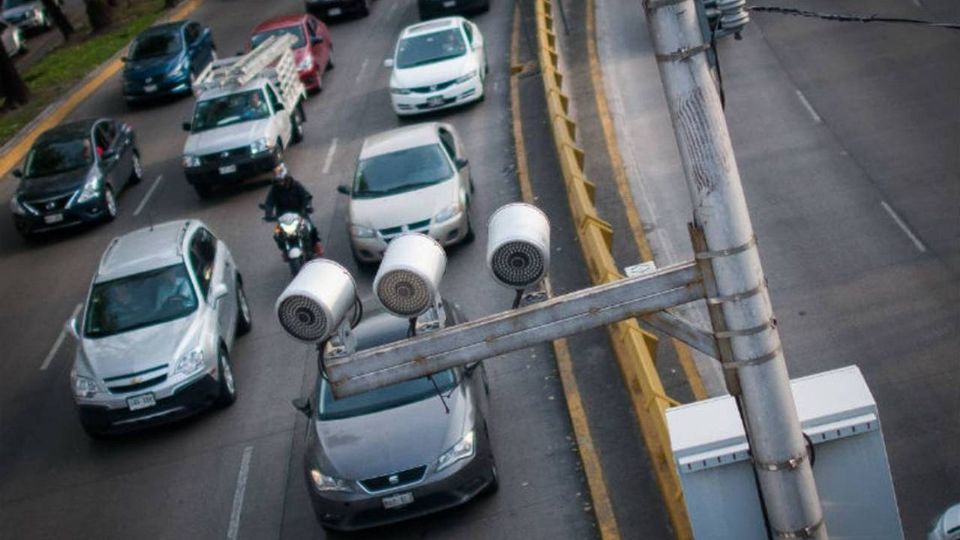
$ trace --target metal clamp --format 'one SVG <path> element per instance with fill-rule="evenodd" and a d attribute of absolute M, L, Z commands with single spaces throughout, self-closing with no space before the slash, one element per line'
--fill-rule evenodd
<path fill-rule="evenodd" d="M 747 291 L 733 294 L 713 297 L 706 297 L 705 299 L 708 304 L 713 305 L 719 305 L 725 303 L 736 302 L 756 295 L 762 292 L 766 288 L 767 284 L 765 280 L 761 284 Z"/>
<path fill-rule="evenodd" d="M 789 531 L 784 531 L 774 530 L 774 533 L 777 538 L 793 539 L 800 538 L 814 538 L 818 530 L 822 527 L 824 522 L 822 518 L 813 525 Z"/>
<path fill-rule="evenodd" d="M 647 0 L 644 4 L 644 8 L 647 12 L 664 7 L 681 4 L 688 0 Z"/>
<path fill-rule="evenodd" d="M 785 470 L 793 470 L 797 468 L 809 457 L 809 453 L 805 450 L 802 454 L 781 462 L 762 462 L 754 460 L 755 467 L 764 471 L 773 472 Z"/>
<path fill-rule="evenodd" d="M 778 357 L 782 350 L 782 345 L 779 345 L 768 353 L 755 357 L 741 360 L 739 359 L 729 362 L 722 362 L 721 364 L 723 369 L 732 370 L 736 370 L 742 367 L 753 366 L 768 362 Z"/>
<path fill-rule="evenodd" d="M 762 324 L 751 328 L 732 330 L 728 330 L 715 332 L 715 337 L 719 339 L 729 339 L 735 337 L 743 337 L 755 335 L 776 327 L 777 323 L 776 318 L 772 318 Z"/>
<path fill-rule="evenodd" d="M 702 44 L 697 46 L 688 48 L 682 48 L 670 53 L 664 54 L 656 54 L 655 57 L 658 62 L 669 62 L 682 61 L 706 51 L 712 47 L 708 44 Z"/>
<path fill-rule="evenodd" d="M 750 239 L 745 243 L 728 249 L 713 251 L 705 251 L 695 253 L 695 258 L 699 260 L 709 259 L 730 256 L 744 252 L 756 246 L 757 244 L 757 239 L 755 235 L 752 235 Z"/>

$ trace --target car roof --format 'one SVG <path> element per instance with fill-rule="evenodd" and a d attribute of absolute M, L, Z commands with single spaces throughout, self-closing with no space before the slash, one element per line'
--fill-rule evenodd
<path fill-rule="evenodd" d="M 171 31 L 176 31 L 193 21 L 186 20 L 180 21 L 165 23 L 149 27 L 147 29 L 140 33 L 138 37 L 147 35 L 167 33 Z"/>
<path fill-rule="evenodd" d="M 183 260 L 183 243 L 188 232 L 201 224 L 195 220 L 177 220 L 135 230 L 113 239 L 103 254 L 97 274 L 94 281 L 98 283 L 176 264 Z"/>
<path fill-rule="evenodd" d="M 289 15 L 273 18 L 262 22 L 255 27 L 252 33 L 262 32 L 262 31 L 293 26 L 303 24 L 309 16 L 305 14 L 297 14 L 295 15 Z"/>
<path fill-rule="evenodd" d="M 428 122 L 399 128 L 383 132 L 367 137 L 363 143 L 360 154 L 360 160 L 375 156 L 439 142 L 437 131 L 441 124 L 437 122 Z"/>
<path fill-rule="evenodd" d="M 409 330 L 409 320 L 398 316 L 388 311 L 375 296 L 362 299 L 363 315 L 361 321 L 352 332 L 357 341 L 357 351 L 363 350 L 399 341 L 406 338 Z M 448 316 L 455 321 L 464 322 L 460 313 L 455 306 L 445 299 L 441 299 Z"/>
<path fill-rule="evenodd" d="M 90 131 L 95 123 L 104 119 L 99 119 L 89 118 L 58 125 L 46 131 L 39 136 L 35 144 L 51 140 L 69 140 L 89 136 Z"/>
<path fill-rule="evenodd" d="M 414 24 L 407 27 L 401 32 L 401 38 L 411 37 L 412 36 L 426 34 L 455 27 L 465 20 L 463 17 L 455 16 L 431 20 Z"/>

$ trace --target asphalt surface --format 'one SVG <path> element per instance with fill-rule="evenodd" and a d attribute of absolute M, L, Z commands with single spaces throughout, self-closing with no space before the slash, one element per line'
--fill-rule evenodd
<path fill-rule="evenodd" d="M 923 538 L 936 515 L 960 499 L 960 469 L 955 452 L 960 443 L 960 262 L 960 76 L 955 53 L 960 40 L 958 32 L 910 25 L 840 23 L 754 12 L 741 42 L 726 38 L 719 43 L 727 117 L 791 374 L 793 378 L 856 363 L 876 397 L 906 538 Z M 631 186 L 659 265 L 691 259 L 686 227 L 692 213 L 642 9 L 634 0 L 597 0 L 597 30 L 607 92 Z M 865 5 L 858 1 L 770 2 L 777 5 L 830 13 L 872 14 L 960 22 L 960 5 L 948 0 L 883 0 Z"/>
<path fill-rule="evenodd" d="M 315 369 L 311 348 L 289 340 L 274 321 L 272 305 L 290 278 L 256 206 L 266 194 L 263 184 L 251 183 L 214 200 L 200 201 L 184 180 L 179 160 L 185 135 L 179 128 L 193 106 L 189 99 L 131 111 L 122 103 L 119 80 L 114 77 L 76 110 L 72 117 L 115 116 L 135 127 L 146 168 L 146 180 L 120 196 L 120 217 L 110 225 L 58 234 L 31 243 L 18 238 L 7 215 L 0 227 L 0 341 L 3 345 L 0 384 L 0 538 L 323 538 L 309 505 L 301 467 L 305 421 L 288 403 L 311 388 Z M 82 432 L 74 412 L 68 378 L 74 348 L 68 341 L 55 349 L 63 324 L 83 299 L 102 250 L 113 236 L 156 222 L 186 217 L 204 219 L 230 247 L 243 274 L 254 317 L 254 332 L 239 340 L 232 355 L 239 396 L 235 405 L 175 425 L 109 441 L 93 441 Z M 488 363 L 492 401 L 489 422 L 502 484 L 498 494 L 450 511 L 356 537 L 387 538 L 592 538 L 596 531 L 550 349 L 542 345 Z M 308 100 L 305 142 L 285 153 L 289 169 L 315 194 L 315 220 L 327 245 L 328 255 L 355 271 L 344 226 L 345 199 L 335 194 L 336 185 L 349 183 L 363 136 L 400 125 L 388 104 L 387 71 L 381 67 L 402 27 L 416 21 L 415 1 L 376 2 L 370 18 L 332 25 L 336 69 L 327 75 L 323 93 Z M 485 102 L 437 117 L 454 124 L 464 139 L 477 187 L 474 214 L 478 237 L 473 244 L 450 250 L 444 290 L 471 318 L 508 308 L 512 293 L 497 288 L 483 271 L 486 218 L 496 207 L 518 199 L 508 109 L 508 50 L 512 3 L 495 1 L 491 11 L 475 18 L 485 35 L 491 70 Z M 190 17 L 211 25 L 220 51 L 239 50 L 249 30 L 261 19 L 302 9 L 299 1 L 208 0 Z M 576 257 L 554 263 L 554 273 L 576 272 Z M 0 185 L 0 199 L 8 200 L 16 185 L 8 179 Z M 368 291 L 373 274 L 357 273 L 363 290 Z M 561 243 L 557 247 L 572 252 L 577 248 Z"/>

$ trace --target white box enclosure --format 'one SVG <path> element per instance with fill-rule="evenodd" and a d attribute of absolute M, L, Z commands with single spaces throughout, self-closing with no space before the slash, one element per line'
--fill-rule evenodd
<path fill-rule="evenodd" d="M 813 443 L 815 461 L 813 469 L 830 538 L 884 540 L 903 540 L 903 534 L 875 401 L 859 369 L 853 365 L 843 368 L 792 380 L 791 385 L 803 431 Z M 734 397 L 724 396 L 668 409 L 667 419 L 672 448 L 695 538 L 705 539 L 767 540 L 757 483 L 754 478 L 747 440 Z"/>

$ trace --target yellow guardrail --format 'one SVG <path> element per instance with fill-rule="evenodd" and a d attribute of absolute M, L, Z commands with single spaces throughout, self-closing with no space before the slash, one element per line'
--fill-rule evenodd
<path fill-rule="evenodd" d="M 597 214 L 594 202 L 595 185 L 586 178 L 584 170 L 585 153 L 576 143 L 576 124 L 570 115 L 570 97 L 563 93 L 563 75 L 559 67 L 558 47 L 551 0 L 535 0 L 539 60 L 546 97 L 551 128 L 575 226 L 592 281 L 597 284 L 623 279 L 611 252 L 613 228 Z M 608 327 L 617 360 L 626 383 L 675 536 L 679 540 L 693 539 L 692 532 L 677 471 L 674 467 L 665 414 L 668 407 L 679 404 L 666 395 L 654 363 L 658 338 L 641 329 L 636 320 L 626 320 Z"/>

